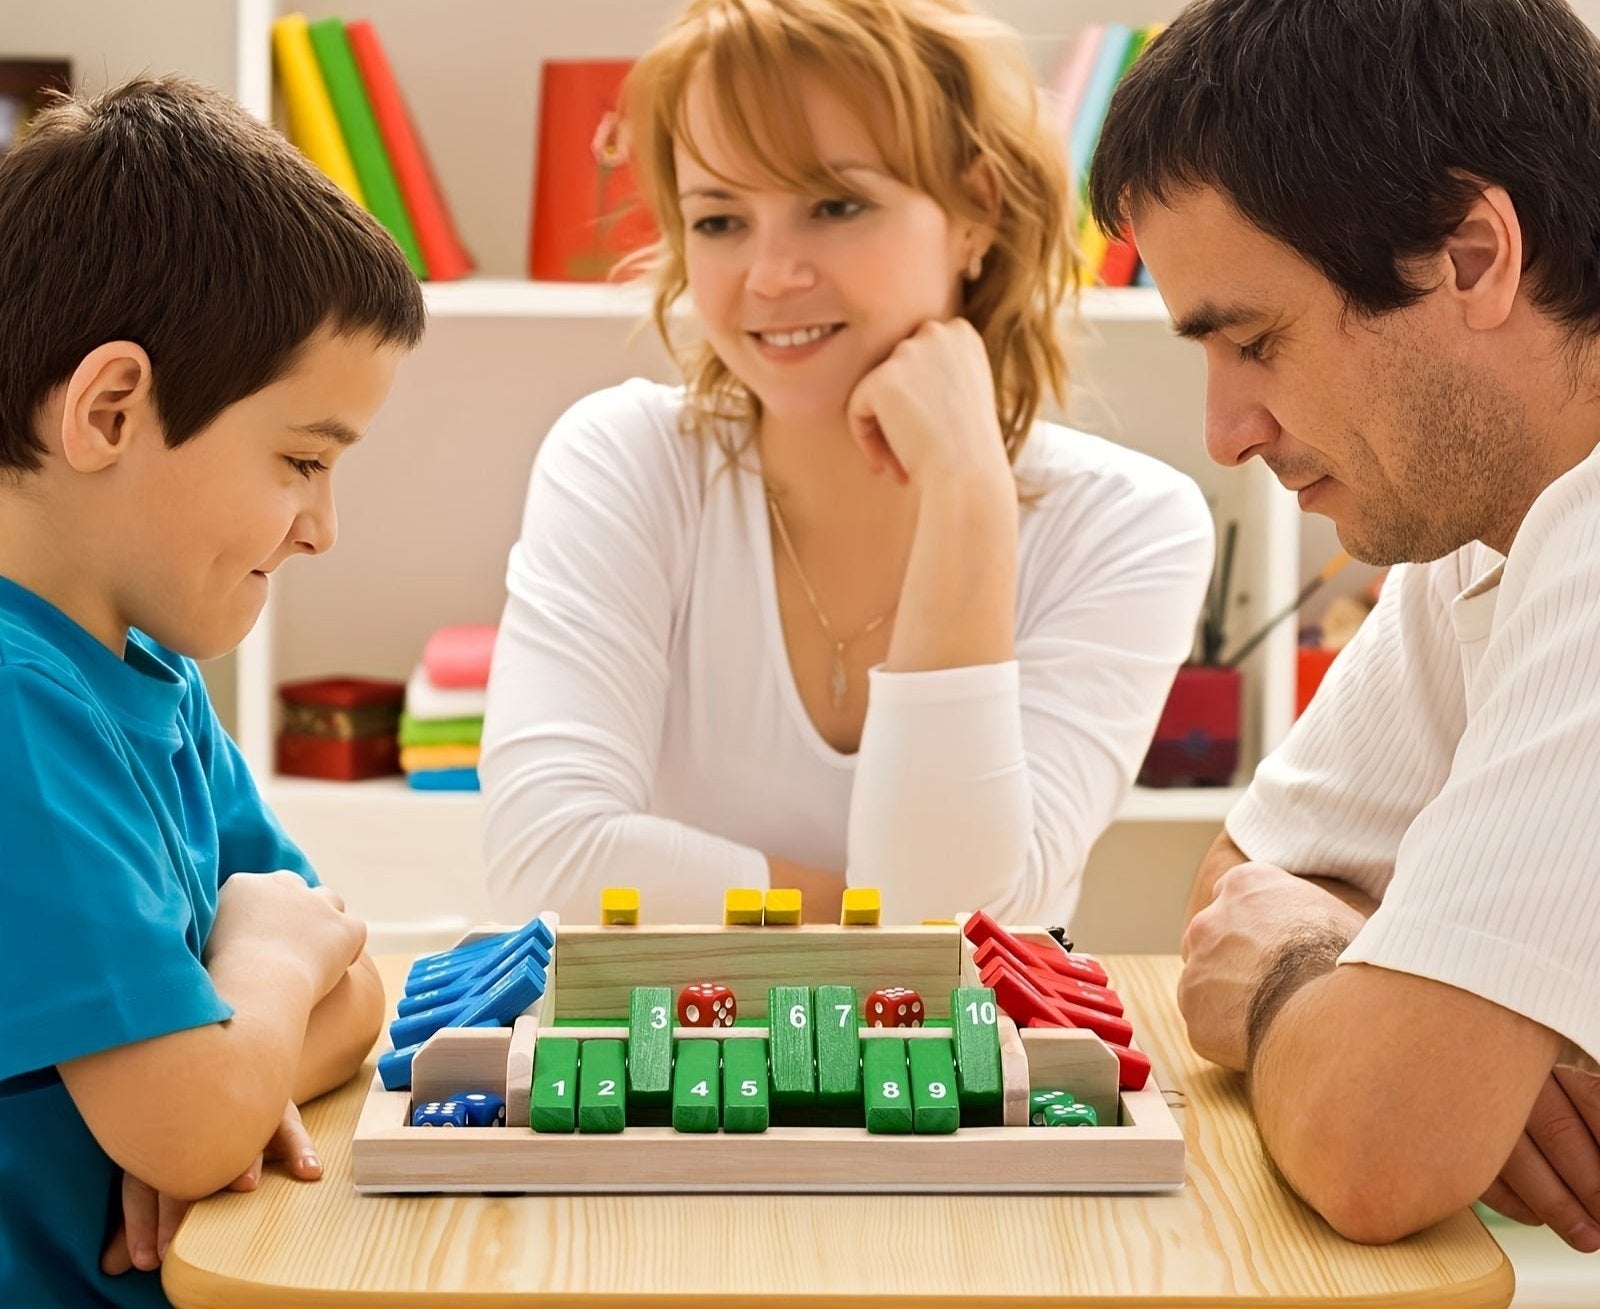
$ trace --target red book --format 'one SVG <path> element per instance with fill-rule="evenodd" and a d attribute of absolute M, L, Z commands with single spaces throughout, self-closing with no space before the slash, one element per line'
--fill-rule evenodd
<path fill-rule="evenodd" d="M 1099 274 L 1099 282 L 1106 287 L 1126 287 L 1132 285 L 1139 263 L 1139 256 L 1130 224 L 1124 223 L 1119 238 L 1110 243 L 1102 259 Z"/>
<path fill-rule="evenodd" d="M 536 280 L 593 281 L 605 279 L 619 259 L 656 240 L 656 227 L 637 191 L 629 156 L 620 131 L 619 94 L 632 62 L 587 60 L 583 61 L 548 61 L 543 64 L 536 181 L 530 249 L 530 276 Z"/>
<path fill-rule="evenodd" d="M 370 22 L 363 20 L 346 25 L 348 38 L 425 263 L 429 280 L 443 281 L 461 278 L 471 271 L 474 264 L 461 243 L 433 171 L 408 112 L 386 56 Z"/>

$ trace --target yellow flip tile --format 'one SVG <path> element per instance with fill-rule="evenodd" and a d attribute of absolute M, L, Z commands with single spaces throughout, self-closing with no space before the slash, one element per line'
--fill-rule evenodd
<path fill-rule="evenodd" d="M 761 925 L 763 920 L 763 895 L 759 888 L 731 888 L 725 892 L 724 907 L 724 925 Z"/>
<path fill-rule="evenodd" d="M 640 896 L 636 887 L 608 887 L 601 891 L 601 922 L 605 925 L 637 925 L 639 921 Z"/>
<path fill-rule="evenodd" d="M 852 925 L 875 926 L 881 922 L 881 897 L 878 889 L 870 887 L 851 887 L 844 891 L 841 903 L 840 925 Z"/>
<path fill-rule="evenodd" d="M 765 894 L 763 920 L 766 925 L 798 925 L 801 920 L 802 895 L 798 889 L 780 888 L 771 888 Z"/>

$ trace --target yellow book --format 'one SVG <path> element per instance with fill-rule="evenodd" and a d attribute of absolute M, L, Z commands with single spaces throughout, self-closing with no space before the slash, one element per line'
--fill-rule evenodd
<path fill-rule="evenodd" d="M 1110 243 L 1108 238 L 1093 219 L 1092 215 L 1086 208 L 1078 221 L 1077 243 L 1079 248 L 1081 261 L 1078 280 L 1080 288 L 1087 288 L 1099 285 L 1100 281 L 1099 273 Z"/>
<path fill-rule="evenodd" d="M 365 207 L 365 200 L 311 44 L 306 17 L 297 13 L 276 20 L 271 30 L 276 70 L 288 115 L 290 137 L 303 153 L 352 199 Z"/>

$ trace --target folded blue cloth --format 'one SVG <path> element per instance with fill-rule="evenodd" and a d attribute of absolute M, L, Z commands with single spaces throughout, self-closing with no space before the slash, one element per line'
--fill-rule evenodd
<path fill-rule="evenodd" d="M 477 768 L 452 768 L 415 771 L 407 774 L 407 782 L 411 789 L 429 791 L 477 791 L 481 790 Z"/>

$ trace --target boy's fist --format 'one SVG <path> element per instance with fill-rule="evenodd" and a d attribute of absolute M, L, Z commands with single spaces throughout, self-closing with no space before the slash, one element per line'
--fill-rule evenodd
<path fill-rule="evenodd" d="M 367 932 L 365 922 L 345 912 L 343 899 L 329 887 L 312 888 L 295 872 L 281 871 L 269 873 L 236 873 L 221 885 L 216 918 L 202 958 L 208 966 L 213 959 L 236 950 L 287 955 L 305 967 L 318 999 L 330 992 L 364 950 Z"/>

